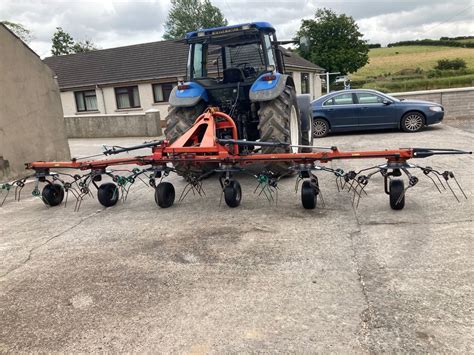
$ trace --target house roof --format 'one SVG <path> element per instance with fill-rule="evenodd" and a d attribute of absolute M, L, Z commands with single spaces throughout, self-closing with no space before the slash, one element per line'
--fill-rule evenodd
<path fill-rule="evenodd" d="M 62 89 L 138 81 L 155 80 L 169 78 L 175 80 L 177 76 L 185 76 L 188 51 L 188 46 L 182 42 L 174 41 L 159 41 L 154 42 L 68 55 L 48 57 L 43 60 L 57 75 L 60 88 Z M 288 69 L 299 68 L 309 71 L 322 71 L 322 68 L 298 56 L 294 53 L 289 52 L 290 56 L 284 58 Z"/>

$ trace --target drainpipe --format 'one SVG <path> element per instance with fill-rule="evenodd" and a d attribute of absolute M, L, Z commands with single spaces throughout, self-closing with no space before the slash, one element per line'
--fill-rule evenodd
<path fill-rule="evenodd" d="M 98 86 L 100 85 L 98 84 L 96 85 L 96 89 L 100 89 L 102 99 L 104 110 L 104 114 L 107 114 L 107 111 L 105 99 L 102 87 Z"/>

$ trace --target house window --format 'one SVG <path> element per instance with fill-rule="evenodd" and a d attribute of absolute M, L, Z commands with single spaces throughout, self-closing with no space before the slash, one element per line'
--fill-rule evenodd
<path fill-rule="evenodd" d="M 94 90 L 90 90 L 86 91 L 78 91 L 74 93 L 75 95 L 76 107 L 78 112 L 94 111 L 98 110 L 97 106 L 97 102 L 96 91 Z"/>
<path fill-rule="evenodd" d="M 140 108 L 140 102 L 139 95 L 138 86 L 132 86 L 126 87 L 115 88 L 115 93 L 116 97 L 117 107 L 119 109 L 136 108 Z"/>
<path fill-rule="evenodd" d="M 310 92 L 309 87 L 309 74 L 307 73 L 301 73 L 301 94 L 307 94 Z"/>
<path fill-rule="evenodd" d="M 156 103 L 163 102 L 167 102 L 169 101 L 169 97 L 173 88 L 177 84 L 173 84 L 168 83 L 164 84 L 152 84 L 154 101 Z"/>

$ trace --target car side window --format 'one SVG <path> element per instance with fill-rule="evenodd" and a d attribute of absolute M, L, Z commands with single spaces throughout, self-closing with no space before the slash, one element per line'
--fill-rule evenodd
<path fill-rule="evenodd" d="M 347 93 L 343 94 L 337 95 L 328 100 L 324 103 L 324 107 L 325 106 L 342 105 L 353 104 L 353 98 L 352 93 Z"/>
<path fill-rule="evenodd" d="M 370 93 L 357 93 L 356 96 L 357 94 L 358 103 L 361 104 L 374 104 L 383 103 L 383 98 L 377 95 Z"/>

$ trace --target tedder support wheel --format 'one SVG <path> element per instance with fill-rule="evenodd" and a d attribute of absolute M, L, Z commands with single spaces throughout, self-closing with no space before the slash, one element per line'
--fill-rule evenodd
<path fill-rule="evenodd" d="M 167 182 L 162 182 L 157 185 L 157 186 L 155 190 L 155 201 L 159 207 L 163 208 L 167 208 L 172 206 L 174 204 L 175 196 L 175 191 L 174 187 L 171 183 Z"/>
<path fill-rule="evenodd" d="M 239 182 L 235 180 L 231 180 L 227 186 L 225 186 L 224 191 L 224 198 L 227 205 L 232 208 L 239 206 L 241 201 L 242 196 L 241 187 Z"/>
<path fill-rule="evenodd" d="M 113 183 L 105 183 L 101 185 L 100 185 L 98 189 L 97 196 L 100 203 L 102 205 L 105 207 L 109 207 L 113 206 L 118 202 L 119 196 L 119 190 L 117 186 Z"/>
<path fill-rule="evenodd" d="M 307 180 L 303 182 L 301 190 L 301 196 L 302 204 L 305 209 L 315 209 L 315 208 L 317 204 L 317 192 L 316 190 L 309 180 Z"/>
<path fill-rule="evenodd" d="M 44 203 L 52 207 L 61 204 L 64 198 L 64 189 L 61 185 L 54 183 L 50 184 L 48 184 L 43 188 L 42 193 L 42 198 Z"/>
<path fill-rule="evenodd" d="M 260 140 L 266 142 L 286 142 L 295 145 L 302 145 L 302 136 L 300 112 L 298 108 L 295 90 L 293 87 L 287 85 L 281 94 L 275 99 L 268 101 L 264 101 L 260 103 L 260 108 L 258 112 L 259 118 L 259 122 Z M 289 162 L 280 162 L 269 164 L 266 168 L 276 175 L 286 175 L 291 172 L 290 168 L 293 164 Z M 279 153 L 297 153 L 302 150 L 297 147 L 262 147 L 262 153 L 266 154 Z"/>
<path fill-rule="evenodd" d="M 390 206 L 393 210 L 402 210 L 404 207 L 405 203 L 404 188 L 404 184 L 403 180 L 397 179 L 392 179 L 394 180 L 390 180 L 389 190 Z"/>

